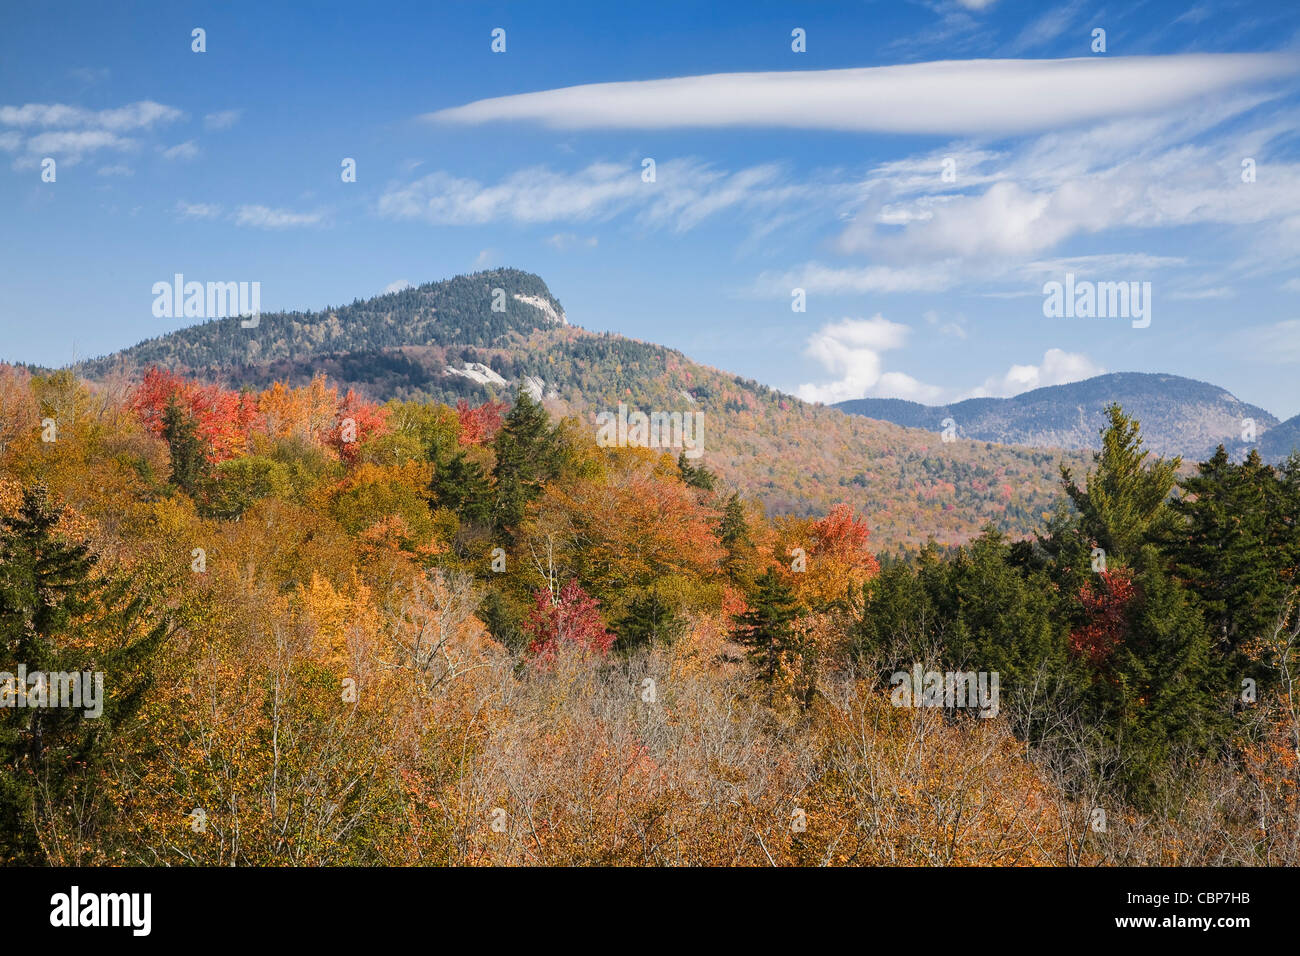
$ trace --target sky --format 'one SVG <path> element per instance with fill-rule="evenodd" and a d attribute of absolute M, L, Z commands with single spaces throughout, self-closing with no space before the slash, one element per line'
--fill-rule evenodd
<path fill-rule="evenodd" d="M 156 281 L 259 281 L 262 312 L 315 309 L 480 269 L 507 265 L 540 274 L 576 325 L 676 347 L 697 360 L 819 402 L 886 396 L 938 404 L 981 395 L 1000 396 L 1116 371 L 1168 372 L 1211 382 L 1286 419 L 1300 410 L 1300 3 L 1272 0 L 1207 0 L 1193 3 L 984 0 L 656 3 L 3 4 L 0 13 L 0 359 L 55 366 L 110 352 L 194 321 L 153 315 Z M 1047 288 L 1124 282 L 1146 316 L 1046 315 Z M 355 182 L 343 181 L 343 160 L 355 160 Z"/>

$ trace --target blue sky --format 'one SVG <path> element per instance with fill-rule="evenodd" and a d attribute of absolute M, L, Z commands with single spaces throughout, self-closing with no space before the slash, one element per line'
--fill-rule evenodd
<path fill-rule="evenodd" d="M 1300 411 L 1300 5 L 1274 2 L 1119 3 L 927 0 L 920 2 L 549 4 L 8 4 L 0 13 L 0 358 L 54 364 L 104 353 L 185 324 L 152 315 L 152 284 L 180 272 L 193 281 L 260 281 L 263 310 L 313 309 L 485 267 L 507 264 L 541 274 L 576 324 L 678 347 L 696 359 L 820 401 L 880 395 L 939 403 L 979 394 L 1002 395 L 1108 371 L 1167 371 L 1210 381 L 1285 418 Z M 1069 274 L 1090 282 L 1151 282 L 1151 325 L 1137 329 L 1125 318 L 1045 318 L 1043 285 Z M 342 158 L 356 158 L 357 182 L 341 182 Z M 192 28 L 206 30 L 206 53 L 191 51 Z M 805 289 L 806 312 L 791 311 L 791 289 Z M 489 49 L 496 27 L 506 29 L 505 53 Z M 792 51 L 792 29 L 806 31 L 806 53 Z M 42 182 L 44 158 L 56 160 L 56 181 Z M 655 182 L 642 181 L 644 158 L 656 162 Z M 1242 160 L 1254 159 L 1254 182 L 1242 182 Z M 1106 53 L 1091 51 L 1097 29 L 1105 29 Z"/>

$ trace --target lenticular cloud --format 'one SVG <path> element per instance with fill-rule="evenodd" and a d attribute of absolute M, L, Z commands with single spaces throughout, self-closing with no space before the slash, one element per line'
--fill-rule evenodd
<path fill-rule="evenodd" d="M 718 74 L 643 81 L 591 84 L 482 100 L 424 115 L 428 121 L 469 124 L 514 120 L 531 121 L 562 129 L 749 126 L 925 134 L 975 134 L 1027 132 L 1162 110 L 1241 86 L 1292 77 L 1300 70 L 1298 58 L 1272 54 L 1190 54 L 1165 56 L 1075 58 L 1048 60 L 970 60 L 831 70 Z"/>

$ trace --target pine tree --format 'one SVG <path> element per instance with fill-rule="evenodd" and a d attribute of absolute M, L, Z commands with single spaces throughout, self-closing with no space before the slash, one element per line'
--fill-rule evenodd
<path fill-rule="evenodd" d="M 171 481 L 189 494 L 194 495 L 199 480 L 204 476 L 207 464 L 198 435 L 196 423 L 181 408 L 174 395 L 164 409 L 162 419 L 162 434 L 169 447 L 171 467 Z"/>
<path fill-rule="evenodd" d="M 508 534 L 522 522 L 528 506 L 541 492 L 542 482 L 553 477 L 558 472 L 559 456 L 558 445 L 545 410 L 522 388 L 494 441 L 496 460 L 493 471 L 495 485 L 494 524 L 497 529 Z"/>
<path fill-rule="evenodd" d="M 62 509 L 52 503 L 43 484 L 26 489 L 17 516 L 0 519 L 0 643 L 6 664 L 25 665 L 27 673 L 102 673 L 102 714 L 88 717 L 85 707 L 6 707 L 0 710 L 0 862 L 33 864 L 44 862 L 39 829 L 51 812 L 77 807 L 82 828 L 93 826 L 105 812 L 98 771 L 109 736 L 139 707 L 150 683 L 148 664 L 169 630 L 166 620 L 151 620 L 143 597 L 131 594 L 125 581 L 95 576 L 96 558 L 85 545 L 66 541 L 58 531 Z M 25 691 L 11 672 L 0 692 L 12 701 Z"/>
<path fill-rule="evenodd" d="M 760 679 L 770 682 L 776 679 L 783 655 L 796 650 L 796 642 L 792 624 L 798 614 L 798 606 L 792 590 L 784 584 L 774 570 L 769 568 L 757 581 L 750 609 L 738 617 L 734 639 L 747 647 L 751 661 L 758 667 Z"/>
<path fill-rule="evenodd" d="M 684 626 L 683 622 L 661 598 L 656 589 L 652 588 L 642 594 L 638 595 L 631 600 L 625 613 L 615 625 L 614 629 L 618 636 L 615 646 L 620 650 L 627 651 L 660 643 L 670 643 L 680 635 Z"/>
<path fill-rule="evenodd" d="M 436 460 L 430 486 L 435 504 L 452 509 L 463 521 L 481 525 L 488 525 L 492 518 L 493 500 L 492 489 L 480 465 L 469 459 L 464 451 L 456 451 L 446 462 Z"/>
<path fill-rule="evenodd" d="M 1167 532 L 1173 516 L 1167 505 L 1181 462 L 1181 458 L 1148 460 L 1149 452 L 1143 450 L 1139 422 L 1124 415 L 1119 404 L 1111 404 L 1106 410 L 1110 425 L 1102 432 L 1102 450 L 1092 455 L 1097 469 L 1088 471 L 1084 489 L 1075 483 L 1068 468 L 1062 467 L 1062 483 L 1065 491 L 1078 510 L 1080 530 L 1084 536 L 1106 551 L 1108 556 L 1120 560 L 1135 554 L 1142 544 Z"/>

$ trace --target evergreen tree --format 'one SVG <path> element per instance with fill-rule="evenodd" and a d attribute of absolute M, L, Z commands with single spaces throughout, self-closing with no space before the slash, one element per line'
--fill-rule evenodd
<path fill-rule="evenodd" d="M 751 565 L 754 549 L 743 505 L 738 494 L 732 493 L 724 506 L 718 529 L 718 537 L 727 554 L 724 560 L 724 570 L 732 583 L 746 588 L 750 582 L 744 580 L 744 572 Z"/>
<path fill-rule="evenodd" d="M 169 447 L 171 470 L 171 481 L 189 494 L 193 495 L 200 480 L 204 475 L 207 463 L 194 419 L 183 411 L 173 396 L 165 408 L 163 414 L 163 436 Z"/>
<path fill-rule="evenodd" d="M 1271 467 L 1264 464 L 1253 449 L 1242 465 L 1233 464 L 1221 444 L 1212 459 L 1199 465 L 1197 474 L 1180 482 L 1185 495 L 1171 506 L 1185 521 L 1171 538 L 1169 546 L 1176 574 L 1194 590 L 1213 635 L 1216 651 L 1224 657 L 1232 675 L 1240 674 L 1245 665 L 1242 644 L 1262 635 L 1271 627 L 1288 587 L 1287 576 L 1294 546 L 1285 534 L 1285 491 Z"/>
<path fill-rule="evenodd" d="M 1102 450 L 1092 455 L 1097 469 L 1087 472 L 1085 487 L 1081 488 L 1075 483 L 1068 468 L 1061 468 L 1063 488 L 1079 512 L 1079 529 L 1085 537 L 1107 552 L 1108 559 L 1122 560 L 1134 554 L 1147 541 L 1168 531 L 1173 516 L 1167 504 L 1182 459 L 1160 459 L 1147 463 L 1149 452 L 1143 450 L 1139 422 L 1124 415 L 1118 403 L 1106 408 L 1109 425 L 1102 433 Z"/>
<path fill-rule="evenodd" d="M 480 465 L 469 459 L 464 451 L 458 451 L 445 461 L 435 461 L 430 487 L 435 504 L 452 509 L 463 521 L 485 526 L 491 522 L 493 506 L 492 488 Z"/>
<path fill-rule="evenodd" d="M 713 491 L 716 483 L 716 476 L 703 465 L 692 466 L 686 456 L 685 450 L 679 454 L 677 464 L 682 480 L 689 485 L 707 491 Z"/>
<path fill-rule="evenodd" d="M 523 520 L 528 506 L 541 492 L 542 482 L 556 475 L 559 464 L 559 447 L 546 412 L 526 391 L 521 389 L 512 408 L 494 441 L 496 460 L 493 471 L 495 490 L 493 521 L 497 529 L 508 534 Z"/>
<path fill-rule="evenodd" d="M 35 673 L 102 674 L 102 714 L 88 715 L 97 681 L 81 682 L 83 707 L 62 707 L 52 680 L 41 681 L 50 695 L 44 705 L 0 708 L 0 862 L 32 864 L 44 862 L 40 836 L 41 823 L 52 813 L 76 808 L 82 828 L 93 827 L 106 812 L 100 786 L 100 766 L 110 734 L 137 710 L 149 685 L 149 661 L 167 633 L 167 621 L 151 621 L 144 599 L 129 592 L 126 582 L 95 577 L 96 558 L 85 545 L 68 542 L 56 530 L 63 509 L 52 504 L 43 484 L 26 489 L 17 516 L 0 519 L 0 642 L 6 667 L 13 666 L 0 690 L 11 703 L 35 689 L 31 682 Z M 16 671 L 24 664 L 29 683 L 20 687 Z"/>
<path fill-rule="evenodd" d="M 661 598 L 656 589 L 652 588 L 644 593 L 636 596 L 631 600 L 625 613 L 615 625 L 614 629 L 618 637 L 615 646 L 620 650 L 627 651 L 660 643 L 670 643 L 680 635 L 685 624 Z"/>
<path fill-rule="evenodd" d="M 736 640 L 747 647 L 750 659 L 758 667 L 760 679 L 770 682 L 776 678 L 784 654 L 797 650 L 792 623 L 798 614 L 798 606 L 792 590 L 784 584 L 774 570 L 769 568 L 757 581 L 750 609 L 737 618 Z"/>

